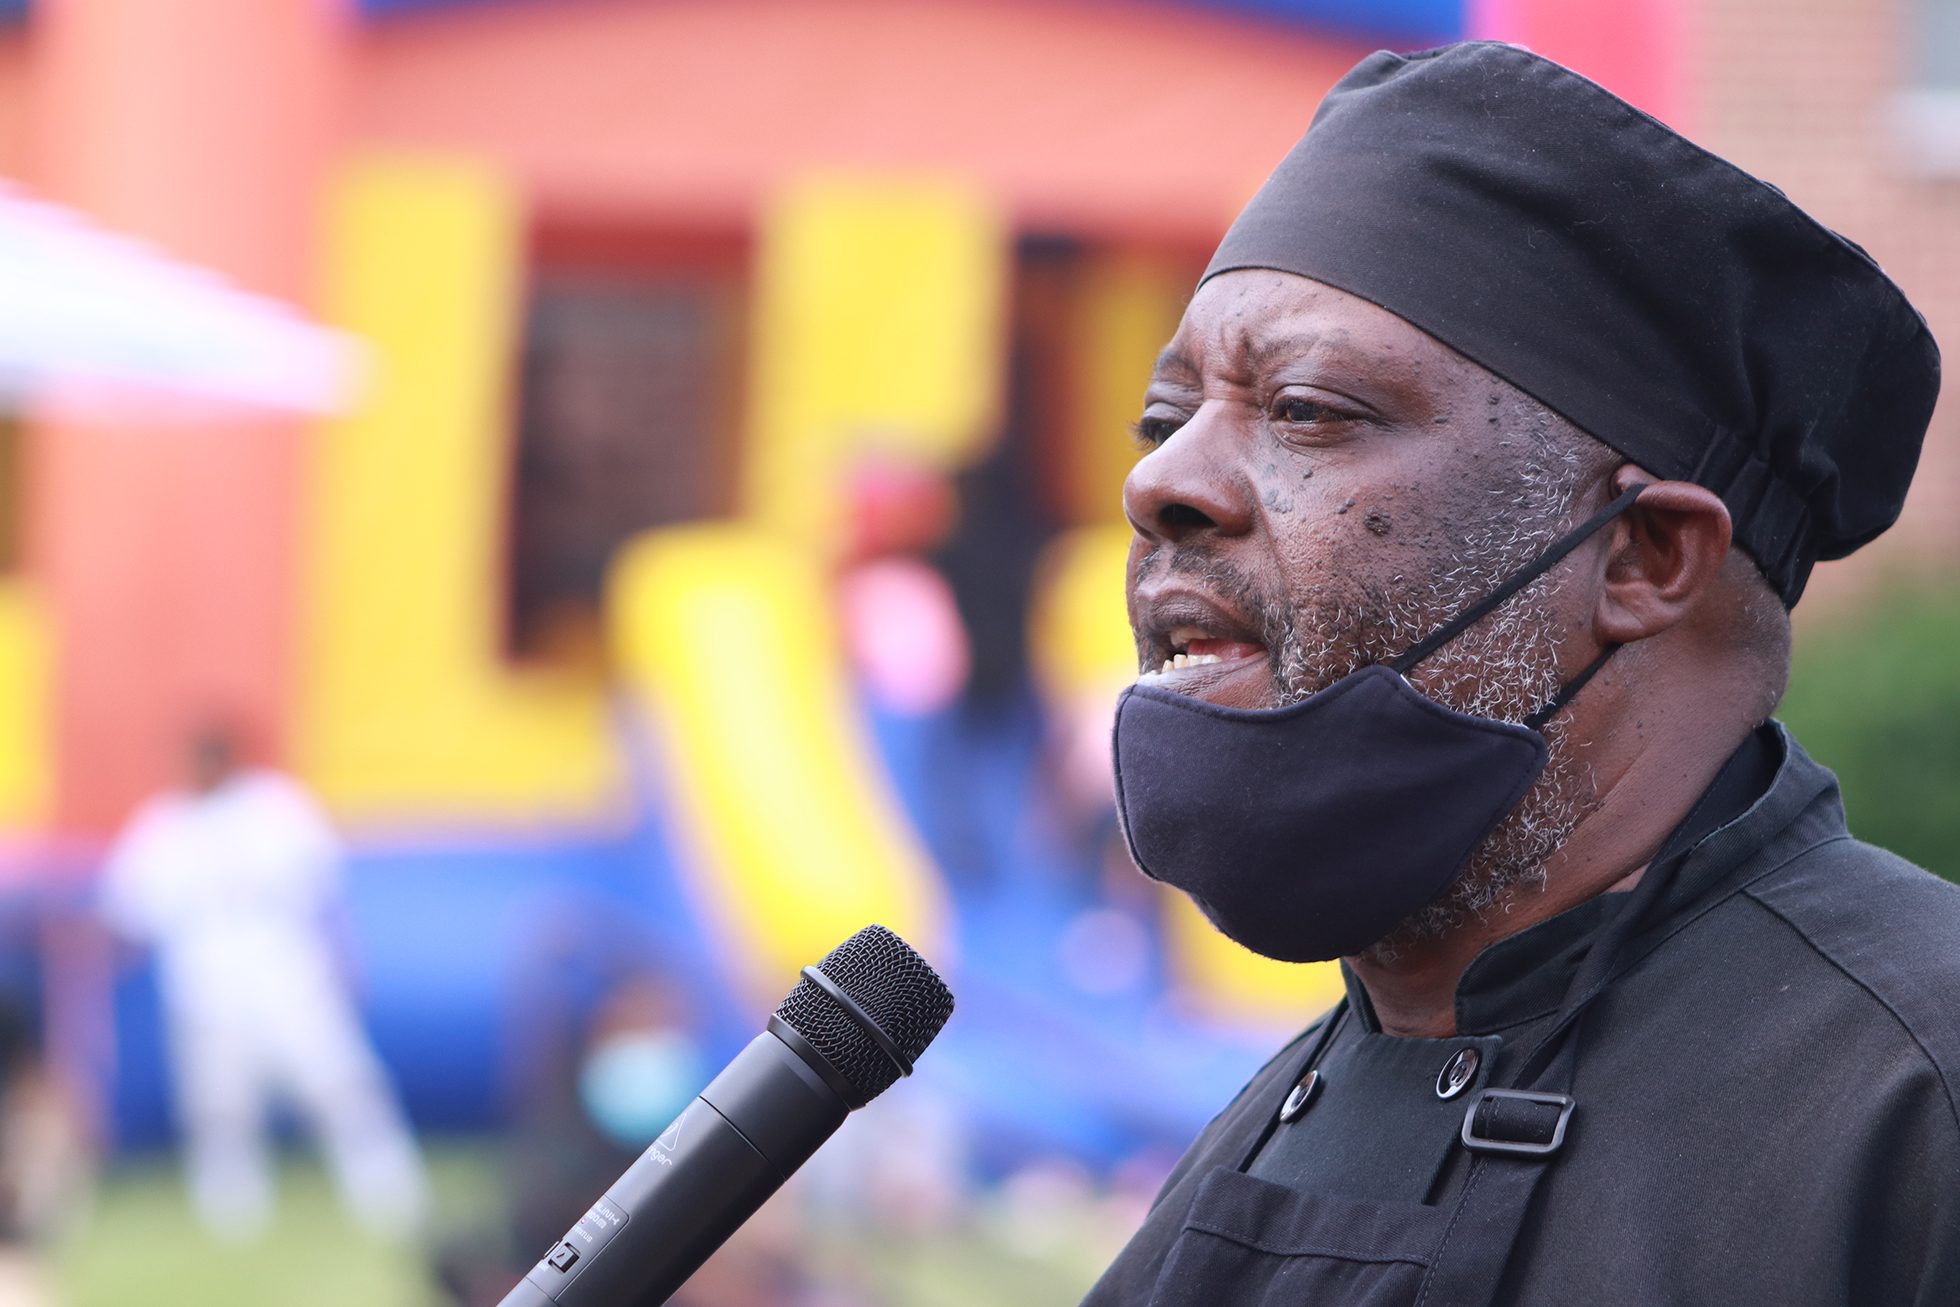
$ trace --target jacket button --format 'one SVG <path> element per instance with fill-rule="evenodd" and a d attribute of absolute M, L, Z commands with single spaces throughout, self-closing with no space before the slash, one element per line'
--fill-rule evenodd
<path fill-rule="evenodd" d="M 1435 1091 L 1438 1099 L 1449 1100 L 1461 1095 L 1474 1080 L 1480 1061 L 1479 1052 L 1471 1046 L 1460 1050 L 1444 1065 L 1436 1081 Z"/>
<path fill-rule="evenodd" d="M 1283 1124 L 1292 1122 L 1304 1112 L 1318 1092 L 1321 1082 L 1320 1072 L 1310 1069 L 1300 1079 L 1289 1093 L 1280 1110 L 1278 1119 Z"/>

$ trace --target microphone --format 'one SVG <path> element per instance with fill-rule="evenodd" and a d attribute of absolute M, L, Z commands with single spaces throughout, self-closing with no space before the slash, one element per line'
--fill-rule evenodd
<path fill-rule="evenodd" d="M 808 967 L 759 1035 L 709 1084 L 505 1298 L 499 1307 L 658 1307 L 839 1127 L 847 1115 L 888 1089 L 936 1036 L 953 1010 L 953 995 L 929 965 L 891 930 L 871 924 L 840 944 L 817 967 Z"/>

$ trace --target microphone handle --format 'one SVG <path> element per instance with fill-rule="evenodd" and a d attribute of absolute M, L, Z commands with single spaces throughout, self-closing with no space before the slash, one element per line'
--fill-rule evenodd
<path fill-rule="evenodd" d="M 835 1086 L 791 1044 L 809 1046 L 783 1024 L 772 1019 L 769 1031 L 757 1036 L 668 1127 L 503 1300 L 499 1307 L 659 1307 L 840 1126 L 850 1107 Z"/>

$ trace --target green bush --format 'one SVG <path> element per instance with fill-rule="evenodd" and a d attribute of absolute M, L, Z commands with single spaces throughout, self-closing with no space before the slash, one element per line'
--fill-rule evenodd
<path fill-rule="evenodd" d="M 1839 775 L 1851 832 L 1951 879 L 1960 881 L 1960 591 L 1898 584 L 1855 613 L 1798 631 L 1790 691 L 1778 713 L 1810 754 Z"/>

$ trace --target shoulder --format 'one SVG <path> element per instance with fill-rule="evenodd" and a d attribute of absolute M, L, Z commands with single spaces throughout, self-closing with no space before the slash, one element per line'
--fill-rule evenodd
<path fill-rule="evenodd" d="M 1791 929 L 1853 979 L 1887 993 L 1904 992 L 1912 979 L 1936 984 L 1949 994 L 1960 981 L 1960 887 L 1883 850 L 1847 836 L 1814 846 L 1749 884 L 1742 892 L 1790 925 Z"/>
<path fill-rule="evenodd" d="M 154 825 L 178 819 L 196 807 L 196 797 L 186 791 L 171 789 L 154 794 L 140 802 L 129 819 L 127 826 L 131 829 Z"/>
<path fill-rule="evenodd" d="M 1888 852 L 1846 836 L 1817 845 L 1745 887 L 1742 894 L 1785 926 L 1799 942 L 1841 978 L 1841 990 L 1883 1009 L 1940 1073 L 1952 1102 L 1960 1109 L 1960 888 Z"/>
<path fill-rule="evenodd" d="M 311 791 L 293 777 L 272 769 L 258 769 L 239 775 L 231 784 L 233 799 L 259 812 L 276 813 L 296 819 L 325 821 L 324 811 Z"/>
<path fill-rule="evenodd" d="M 237 775 L 231 783 L 237 793 L 252 795 L 259 798 L 287 802 L 311 802 L 307 792 L 299 782 L 282 772 L 268 768 L 256 768 Z"/>
<path fill-rule="evenodd" d="M 154 795 L 142 801 L 129 817 L 117 835 L 111 850 L 111 861 L 176 829 L 191 809 L 191 799 L 175 790 Z"/>

